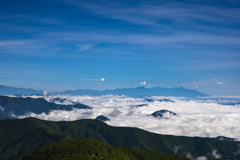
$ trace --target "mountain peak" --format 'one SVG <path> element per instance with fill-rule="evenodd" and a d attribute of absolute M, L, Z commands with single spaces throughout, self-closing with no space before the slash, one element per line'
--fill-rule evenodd
<path fill-rule="evenodd" d="M 168 119 L 169 117 L 173 115 L 174 116 L 178 115 L 177 114 L 171 111 L 167 110 L 163 109 L 165 110 L 160 110 L 153 113 L 151 115 L 155 117 L 160 117 L 161 118 Z"/>
<path fill-rule="evenodd" d="M 110 121 L 110 119 L 102 115 L 99 116 L 94 119 L 104 122 L 107 121 Z"/>

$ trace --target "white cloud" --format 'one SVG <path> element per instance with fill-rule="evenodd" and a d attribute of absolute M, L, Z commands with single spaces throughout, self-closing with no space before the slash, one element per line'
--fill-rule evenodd
<path fill-rule="evenodd" d="M 182 147 L 178 146 L 174 146 L 173 150 L 174 148 L 174 153 L 177 154 L 178 150 Z"/>
<path fill-rule="evenodd" d="M 79 80 L 88 81 L 105 81 L 105 78 L 100 78 L 102 79 L 81 79 Z"/>
<path fill-rule="evenodd" d="M 221 157 L 221 155 L 217 154 L 217 150 L 213 150 L 212 153 L 213 157 L 216 159 L 222 158 Z"/>
<path fill-rule="evenodd" d="M 189 151 L 186 155 L 187 158 L 192 159 L 194 158 L 192 156 Z"/>
<path fill-rule="evenodd" d="M 114 109 L 110 114 L 109 112 L 108 116 L 113 117 L 115 117 L 119 115 L 120 113 L 121 115 L 121 111 L 117 110 L 119 109 L 114 108 Z"/>
<path fill-rule="evenodd" d="M 140 83 L 142 85 L 146 85 L 146 82 L 144 81 Z"/>
<path fill-rule="evenodd" d="M 34 117 L 40 119 L 52 121 L 73 121 L 77 119 L 85 119 L 91 116 L 90 115 L 85 113 L 87 112 L 91 112 L 91 110 L 82 109 L 78 109 L 74 108 L 74 109 L 70 111 L 61 110 L 54 110 L 47 114 L 45 113 L 38 114 L 32 113 L 28 113 L 27 115 L 23 116 L 19 116 L 19 118 L 30 117 Z"/>
<path fill-rule="evenodd" d="M 44 113 L 40 114 L 29 113 L 28 115 L 19 116 L 19 118 L 30 117 L 34 117 L 46 120 L 59 121 L 63 120 L 70 121 L 87 118 L 94 119 L 99 115 L 103 115 L 109 118 L 111 120 L 107 124 L 114 126 L 118 126 L 137 127 L 151 132 L 181 136 L 181 135 L 186 136 L 212 137 L 223 136 L 240 139 L 240 128 L 239 124 L 240 118 L 240 105 L 223 105 L 217 104 L 218 98 L 220 102 L 224 99 L 217 97 L 213 100 L 207 98 L 198 100 L 189 100 L 177 97 L 159 97 L 155 96 L 149 98 L 158 99 L 164 99 L 168 98 L 176 102 L 161 102 L 157 101 L 151 102 L 147 102 L 143 99 L 137 98 L 131 98 L 123 96 L 102 96 L 98 97 L 82 96 L 76 96 L 58 95 L 56 96 L 46 96 L 45 99 L 49 101 L 55 98 L 68 99 L 62 103 L 67 103 L 67 101 L 75 102 L 79 102 L 92 107 L 92 110 L 76 109 L 76 108 L 71 111 L 53 110 L 48 114 Z M 175 116 L 170 116 L 166 119 L 157 118 L 148 116 L 154 112 L 162 109 L 166 109 L 178 114 Z M 136 107 L 136 106 L 142 104 L 146 104 L 146 106 Z M 240 97 L 235 97 L 234 101 L 235 101 Z"/>
<path fill-rule="evenodd" d="M 217 84 L 223 84 L 223 82 L 217 82 Z"/>
<path fill-rule="evenodd" d="M 46 96 L 47 96 L 48 92 L 49 91 L 44 90 L 46 91 L 43 91 L 43 95 Z"/>

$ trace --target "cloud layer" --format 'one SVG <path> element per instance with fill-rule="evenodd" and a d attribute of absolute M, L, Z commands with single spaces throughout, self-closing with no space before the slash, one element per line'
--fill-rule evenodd
<path fill-rule="evenodd" d="M 67 101 L 80 102 L 93 108 L 92 110 L 80 109 L 74 109 L 71 111 L 53 110 L 48 114 L 44 113 L 40 114 L 30 113 L 19 117 L 19 118 L 34 117 L 45 120 L 58 121 L 71 121 L 81 119 L 95 119 L 98 115 L 103 115 L 109 118 L 111 120 L 105 123 L 114 126 L 137 127 L 152 132 L 163 134 L 190 136 L 209 137 L 225 136 L 240 139 L 240 128 L 239 124 L 240 120 L 240 105 L 222 105 L 217 103 L 216 100 L 207 99 L 195 100 L 188 100 L 184 98 L 168 97 L 150 97 L 157 100 L 169 98 L 176 102 L 158 101 L 148 102 L 144 99 L 132 98 L 121 96 L 103 96 L 99 97 L 81 96 L 63 96 L 60 95 L 56 96 L 46 96 L 45 99 L 51 101 L 55 98 L 67 99 L 62 103 L 67 104 Z M 149 115 L 154 112 L 162 109 L 166 109 L 178 114 L 175 116 L 169 116 L 168 119 L 156 118 Z M 220 103 L 223 100 L 219 99 Z M 147 104 L 142 106 L 141 104 Z"/>

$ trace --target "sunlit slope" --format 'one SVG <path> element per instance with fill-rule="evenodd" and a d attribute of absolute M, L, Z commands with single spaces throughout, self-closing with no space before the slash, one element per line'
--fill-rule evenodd
<path fill-rule="evenodd" d="M 153 150 L 170 154 L 180 155 L 185 157 L 189 153 L 194 157 L 204 156 L 206 155 L 210 157 L 213 150 L 217 150 L 217 153 L 221 155 L 224 158 L 228 157 L 232 158 L 237 156 L 239 142 L 221 141 L 209 138 L 195 138 L 179 136 L 161 135 L 148 132 L 137 128 L 117 127 L 108 126 L 107 124 L 96 120 L 81 120 L 69 122 L 53 122 L 40 120 L 33 118 L 27 118 L 24 119 L 0 120 L 0 159 L 17 159 L 42 147 L 61 141 L 74 138 L 89 138 L 102 141 L 115 147 L 124 147 L 136 149 L 140 149 Z M 175 148 L 179 148 L 177 153 Z"/>
<path fill-rule="evenodd" d="M 124 148 L 123 147 L 119 148 L 115 148 L 110 145 L 107 144 L 100 141 L 89 139 L 71 139 L 73 140 L 68 140 L 56 143 L 42 148 L 38 150 L 33 153 L 26 156 L 20 159 L 21 160 L 45 160 L 49 159 L 54 160 L 68 160 L 66 159 L 78 160 L 85 159 L 83 160 L 89 159 L 89 160 L 93 159 L 112 160 L 138 160 L 142 159 L 147 160 L 187 160 L 187 158 L 185 158 L 168 154 L 158 152 L 154 151 L 140 150 Z"/>

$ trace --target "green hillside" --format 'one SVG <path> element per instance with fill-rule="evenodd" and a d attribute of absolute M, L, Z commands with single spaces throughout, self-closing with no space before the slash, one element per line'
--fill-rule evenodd
<path fill-rule="evenodd" d="M 84 105 L 79 103 L 74 105 L 61 105 L 53 103 L 51 103 L 42 98 L 36 98 L 38 99 L 32 98 L 11 97 L 5 96 L 0 96 L 0 105 L 3 109 L 4 110 L 0 110 L 0 119 L 4 119 L 11 118 L 11 113 L 13 113 L 16 115 L 21 115 L 25 114 L 29 112 L 34 112 L 35 114 L 39 114 L 43 112 L 47 113 L 51 110 L 57 110 L 55 109 L 62 110 L 72 110 L 72 108 L 87 109 L 91 109 L 91 107 Z"/>
<path fill-rule="evenodd" d="M 47 159 L 56 160 L 70 160 L 68 159 L 75 160 L 117 160 L 189 160 L 186 158 L 158 152 L 154 151 L 140 150 L 124 148 L 123 147 L 119 148 L 115 148 L 110 145 L 107 144 L 100 141 L 89 139 L 71 139 L 73 140 L 68 140 L 56 143 L 42 148 L 38 150 L 33 153 L 23 157 L 18 160 L 49 160 Z"/>
<path fill-rule="evenodd" d="M 61 122 L 55 122 L 45 121 L 33 118 L 28 118 L 24 119 L 18 119 L 0 120 L 0 159 L 16 159 L 32 152 L 42 147 L 65 140 L 79 138 L 89 138 L 101 141 L 111 145 L 114 147 L 123 147 L 137 149 L 153 150 L 174 155 L 179 155 L 185 157 L 189 153 L 194 157 L 204 156 L 206 155 L 213 158 L 211 154 L 213 150 L 217 150 L 218 155 L 219 153 L 224 158 L 234 159 L 239 156 L 237 153 L 240 142 L 232 141 L 222 141 L 211 138 L 187 137 L 179 136 L 161 135 L 145 131 L 137 128 L 121 127 L 113 127 L 97 120 L 80 120 L 68 122 L 63 121 Z M 175 147 L 179 148 L 177 152 Z"/>

